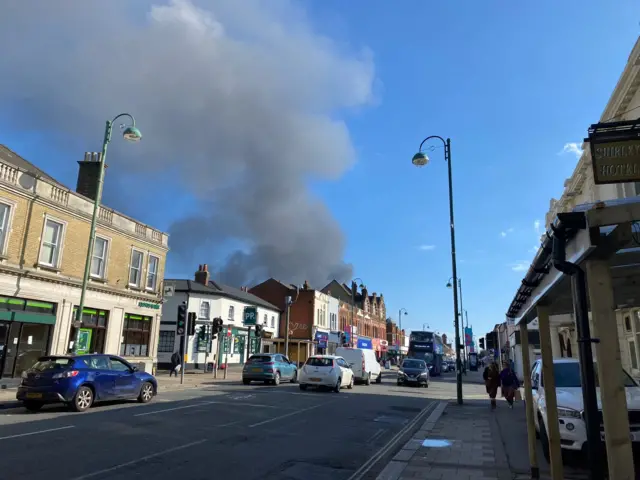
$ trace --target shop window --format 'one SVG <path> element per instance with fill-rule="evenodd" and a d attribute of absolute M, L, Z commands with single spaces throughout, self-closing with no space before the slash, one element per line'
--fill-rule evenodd
<path fill-rule="evenodd" d="M 120 353 L 121 356 L 136 357 L 143 357 L 148 356 L 150 334 L 152 317 L 125 313 L 123 332 L 122 336 L 123 340 L 121 344 Z"/>
<path fill-rule="evenodd" d="M 175 345 L 175 332 L 170 330 L 166 330 L 164 331 L 159 331 L 158 353 L 173 353 Z"/>
<path fill-rule="evenodd" d="M 13 297 L 0 297 L 0 310 L 13 311 L 22 311 L 32 313 L 48 315 L 56 315 L 56 304 L 41 301 L 29 300 Z"/>
<path fill-rule="evenodd" d="M 132 252 L 130 265 L 129 278 L 129 286 L 140 287 L 141 278 L 142 274 L 143 256 L 144 256 L 143 252 L 133 249 Z"/>
<path fill-rule="evenodd" d="M 39 262 L 40 264 L 52 267 L 57 267 L 59 263 L 62 239 L 63 225 L 62 223 L 55 221 L 48 217 L 45 222 L 39 258 Z"/>
<path fill-rule="evenodd" d="M 100 237 L 96 237 L 94 243 L 91 265 L 91 276 L 102 279 L 105 278 L 106 268 L 107 254 L 108 240 Z"/>
<path fill-rule="evenodd" d="M 84 308 L 80 319 L 82 323 L 78 333 L 76 328 L 72 325 L 71 330 L 70 341 L 78 341 L 78 346 L 76 351 L 78 354 L 95 353 L 104 353 L 104 351 L 109 312 L 104 310 L 88 308 Z M 73 319 L 75 323 L 77 316 L 77 307 L 74 307 L 73 314 Z"/>
<path fill-rule="evenodd" d="M 146 289 L 150 290 L 155 291 L 157 286 L 157 282 L 159 263 L 159 258 L 153 255 L 149 255 L 148 259 L 147 278 L 146 285 Z"/>

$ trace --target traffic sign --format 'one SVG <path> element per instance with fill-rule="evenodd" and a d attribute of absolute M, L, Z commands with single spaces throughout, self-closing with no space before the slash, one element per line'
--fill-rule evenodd
<path fill-rule="evenodd" d="M 253 326 L 257 324 L 257 308 L 255 307 L 245 307 L 244 310 L 243 320 L 243 324 L 247 326 Z"/>

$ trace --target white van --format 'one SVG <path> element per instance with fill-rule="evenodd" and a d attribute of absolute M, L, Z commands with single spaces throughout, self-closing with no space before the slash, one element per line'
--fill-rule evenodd
<path fill-rule="evenodd" d="M 352 348 L 344 347 L 337 347 L 335 355 L 343 357 L 349 364 L 353 372 L 355 380 L 369 385 L 373 379 L 377 383 L 381 383 L 382 377 L 382 369 L 376 358 L 374 351 L 369 349 Z"/>

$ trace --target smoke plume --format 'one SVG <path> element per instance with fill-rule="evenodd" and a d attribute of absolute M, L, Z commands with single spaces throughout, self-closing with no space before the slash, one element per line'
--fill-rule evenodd
<path fill-rule="evenodd" d="M 0 114 L 8 116 L 17 128 L 47 132 L 75 150 L 68 152 L 77 161 L 83 153 L 75 148 L 97 149 L 97 137 L 105 119 L 122 111 L 133 112 L 145 138 L 134 148 L 110 144 L 107 198 L 127 205 L 113 205 L 133 216 L 137 203 L 152 207 L 156 195 L 179 198 L 186 193 L 194 200 L 170 227 L 170 271 L 191 272 L 199 262 L 215 265 L 222 280 L 239 286 L 271 276 L 299 284 L 305 279 L 318 286 L 333 276 L 345 281 L 351 274 L 351 266 L 343 262 L 344 234 L 325 206 L 309 192 L 308 180 L 337 180 L 356 159 L 348 130 L 338 116 L 341 111 L 366 105 L 372 100 L 373 64 L 367 52 L 347 54 L 330 39 L 314 32 L 298 3 L 282 0 L 145 1 L 28 0 L 4 2 L 0 19 Z M 112 189 L 132 178 L 147 178 L 148 183 L 120 195 Z M 159 192 L 155 184 L 174 186 Z"/>

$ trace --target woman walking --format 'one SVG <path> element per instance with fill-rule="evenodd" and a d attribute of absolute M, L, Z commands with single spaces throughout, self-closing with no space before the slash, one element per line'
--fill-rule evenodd
<path fill-rule="evenodd" d="M 503 368 L 500 374 L 500 380 L 502 388 L 502 396 L 506 399 L 508 403 L 510 408 L 513 408 L 514 399 L 516 390 L 519 388 L 519 381 L 516 375 L 511 367 L 508 362 L 504 361 L 503 364 Z"/>
<path fill-rule="evenodd" d="M 483 373 L 483 378 L 485 382 L 486 390 L 491 400 L 491 408 L 493 411 L 496 407 L 496 397 L 498 388 L 500 385 L 500 376 L 499 367 L 495 361 L 488 365 L 485 369 Z"/>

